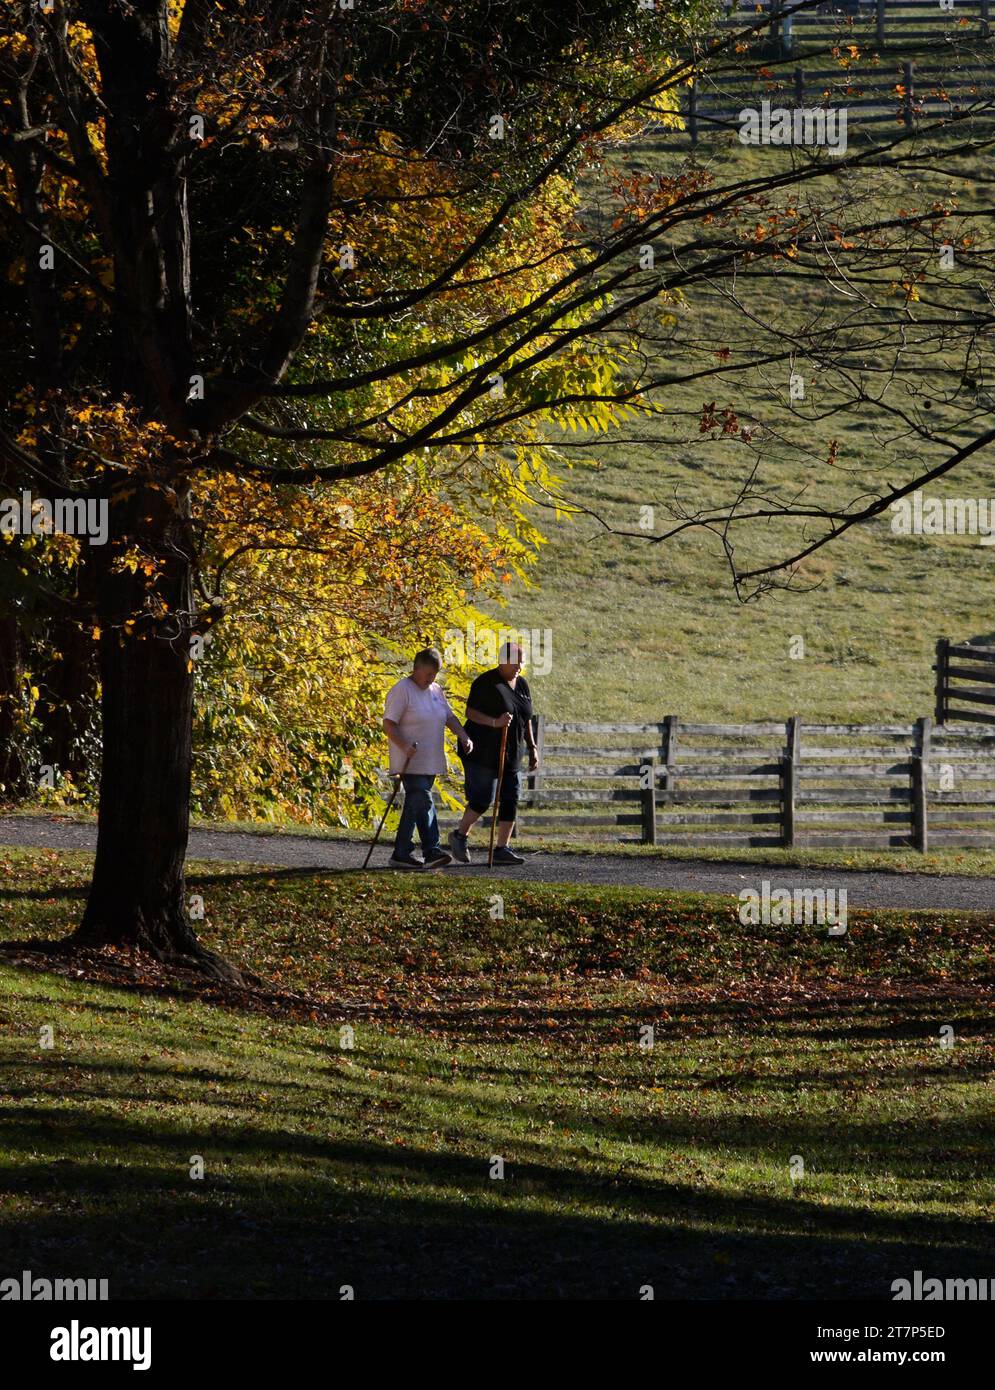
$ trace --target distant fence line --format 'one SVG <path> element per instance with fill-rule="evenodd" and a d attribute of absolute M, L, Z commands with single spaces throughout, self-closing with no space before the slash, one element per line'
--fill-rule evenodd
<path fill-rule="evenodd" d="M 820 106 L 845 106 L 856 123 L 890 122 L 911 127 L 918 118 L 946 118 L 971 110 L 977 117 L 992 118 L 993 74 L 987 50 L 991 33 L 989 0 L 956 0 L 951 10 L 941 10 L 937 0 L 827 4 L 791 16 L 782 14 L 789 0 L 731 10 L 717 22 L 717 30 L 748 27 L 765 13 L 770 15 L 769 36 L 759 62 L 797 58 L 794 68 L 752 68 L 726 72 L 705 70 L 688 89 L 682 104 L 687 133 L 693 145 L 705 131 L 737 128 L 739 110 L 764 98 L 798 110 L 808 101 Z M 828 55 L 823 51 L 830 42 L 851 42 L 877 53 L 879 61 L 873 66 L 827 67 Z M 982 40 L 969 55 L 958 53 L 955 43 Z M 890 66 L 884 61 L 890 50 L 896 59 Z"/>
<path fill-rule="evenodd" d="M 875 79 L 843 78 L 838 70 L 806 70 L 799 66 L 781 75 L 759 80 L 749 74 L 725 75 L 721 80 L 706 78 L 689 86 L 684 113 L 691 144 L 697 144 L 703 126 L 738 131 L 740 110 L 762 100 L 783 103 L 788 109 L 803 109 L 809 96 L 821 107 L 846 107 L 862 125 L 886 122 L 911 128 L 919 118 L 937 119 L 959 117 L 970 111 L 973 119 L 995 119 L 995 73 L 991 70 L 954 76 L 947 70 L 908 61 L 897 67 L 891 76 L 878 70 Z"/>
<path fill-rule="evenodd" d="M 787 721 L 734 724 L 691 723 L 672 715 L 657 723 L 629 724 L 539 722 L 540 770 L 531 777 L 518 828 L 524 837 L 536 832 L 548 838 L 609 839 L 673 846 L 914 848 L 924 852 L 932 847 L 995 847 L 995 734 L 935 725 L 929 717 L 907 724 L 833 725 Z"/>
<path fill-rule="evenodd" d="M 727 4 L 725 14 L 717 22 L 716 29 L 743 29 L 758 21 L 765 13 L 770 16 L 769 35 L 782 53 L 788 56 L 808 38 L 824 37 L 831 28 L 837 33 L 842 25 L 859 42 L 882 49 L 896 42 L 903 47 L 924 40 L 934 41 L 944 34 L 968 35 L 972 28 L 975 37 L 988 37 L 990 32 L 990 0 L 954 0 L 948 9 L 941 8 L 937 0 L 823 0 L 819 4 L 789 14 L 794 0 L 762 0 L 759 4 L 741 0 L 739 6 Z"/>

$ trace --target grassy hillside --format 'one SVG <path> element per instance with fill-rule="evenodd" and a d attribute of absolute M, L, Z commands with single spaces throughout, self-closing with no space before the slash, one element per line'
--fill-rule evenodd
<path fill-rule="evenodd" d="M 35 956 L 23 948 L 0 956 L 0 1269 L 58 1277 L 109 1277 L 111 1297 L 338 1297 L 345 1284 L 359 1297 L 637 1297 L 646 1283 L 664 1297 L 890 1297 L 891 1282 L 920 1268 L 939 1278 L 988 1276 L 995 1195 L 990 1116 L 993 924 L 982 917 L 852 913 L 847 937 L 828 939 L 824 929 L 741 927 L 732 901 L 504 883 L 505 919 L 491 918 L 493 883 L 200 869 L 190 885 L 206 899 L 208 943 L 266 975 L 269 990 L 252 994 L 166 990 L 155 972 L 108 951 L 86 963 Z M 88 857 L 3 850 L 1 940 L 64 935 L 77 912 Z M 943 1024 L 954 1026 L 955 1047 L 940 1048 Z M 354 1027 L 354 1048 L 342 1049 L 341 1025 Z M 193 1156 L 204 1159 L 204 1178 L 190 1177 Z M 494 1157 L 505 1159 L 504 1178 L 491 1177 Z"/>
<path fill-rule="evenodd" d="M 946 452 L 942 444 L 910 443 L 884 406 L 929 415 L 939 434 L 958 443 L 969 437 L 965 424 L 944 404 L 944 394 L 966 365 L 949 354 L 931 358 L 928 341 L 909 354 L 907 378 L 884 383 L 885 355 L 867 351 L 861 364 L 882 393 L 881 408 L 845 406 L 839 380 L 805 363 L 806 401 L 788 401 L 787 368 L 669 388 L 661 398 L 667 416 L 628 426 L 619 442 L 598 440 L 596 468 L 589 448 L 573 449 L 577 465 L 565 480 L 565 495 L 626 535 L 611 535 L 590 516 L 545 520 L 549 541 L 540 558 L 537 590 L 516 595 L 501 617 L 511 625 L 552 630 L 553 672 L 534 678 L 542 706 L 552 718 L 654 720 L 671 711 L 691 720 L 739 720 L 787 717 L 848 721 L 906 720 L 932 712 L 932 650 L 939 635 L 963 640 L 995 630 L 988 604 L 994 551 L 970 536 L 896 536 L 887 517 L 842 538 L 812 557 L 798 579 L 807 592 L 775 592 L 745 606 L 736 600 L 717 536 L 695 531 L 660 546 L 639 531 L 641 506 L 653 506 L 659 534 L 676 497 L 690 506 L 715 505 L 733 498 L 754 456 L 734 441 L 697 434 L 702 405 L 711 401 L 772 426 L 788 444 L 764 449 L 759 478 L 769 493 L 839 505 L 909 477 L 910 461 L 936 463 Z M 784 264 L 765 280 L 740 286 L 742 308 L 731 305 L 727 286 L 690 293 L 669 347 L 664 333 L 657 364 L 678 372 L 716 363 L 715 352 L 728 346 L 733 362 L 765 351 L 825 313 L 841 313 L 839 289 L 804 279 Z M 989 156 L 983 153 L 950 174 L 939 160 L 907 183 L 871 171 L 852 189 L 883 211 L 955 191 L 963 209 L 988 203 Z M 763 171 L 790 156 L 786 151 L 744 147 L 724 136 L 700 145 L 697 156 L 720 182 Z M 737 532 L 740 560 L 780 557 L 798 546 L 802 523 L 760 523 Z M 995 498 L 990 449 L 927 490 L 937 496 Z M 630 169 L 673 172 L 688 155 L 686 142 L 661 138 L 628 151 Z M 976 389 L 977 432 L 991 424 L 986 393 Z M 970 371 L 984 382 L 991 348 L 982 343 Z M 805 659 L 788 656 L 795 636 L 805 639 Z M 838 463 L 828 463 L 832 439 L 841 442 Z M 909 306 L 921 319 L 926 304 Z"/>

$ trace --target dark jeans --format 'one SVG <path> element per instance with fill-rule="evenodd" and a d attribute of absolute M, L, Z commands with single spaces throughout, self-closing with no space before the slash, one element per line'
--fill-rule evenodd
<path fill-rule="evenodd" d="M 494 798 L 497 781 L 497 769 L 465 761 L 465 790 L 468 806 L 474 811 L 481 815 L 488 810 Z M 509 769 L 506 764 L 499 795 L 498 817 L 500 821 L 515 821 L 521 791 L 522 775 L 518 770 Z"/>
<path fill-rule="evenodd" d="M 403 806 L 395 840 L 393 853 L 396 858 L 407 858 L 413 851 L 413 840 L 416 827 L 424 856 L 431 854 L 440 849 L 439 828 L 432 793 L 434 775 L 420 774 L 404 774 L 401 779 L 404 790 Z"/>

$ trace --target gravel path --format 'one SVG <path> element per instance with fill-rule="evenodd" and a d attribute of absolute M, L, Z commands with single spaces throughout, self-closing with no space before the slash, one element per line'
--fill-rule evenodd
<path fill-rule="evenodd" d="M 767 879 L 773 887 L 846 888 L 850 907 L 926 908 L 989 911 L 995 908 L 995 881 L 983 878 L 790 868 L 748 863 L 704 863 L 642 857 L 530 852 L 523 866 L 493 870 L 502 877 L 543 882 L 642 886 L 649 888 L 732 894 Z M 251 863 L 293 868 L 343 871 L 359 869 L 365 856 L 366 843 L 295 836 L 196 830 L 190 836 L 189 857 L 205 861 Z M 93 850 L 97 827 L 58 818 L 0 817 L 0 844 L 28 847 Z M 466 867 L 446 868 L 445 874 L 476 875 L 487 872 L 486 861 Z M 384 872 L 390 848 L 378 845 L 370 869 Z"/>

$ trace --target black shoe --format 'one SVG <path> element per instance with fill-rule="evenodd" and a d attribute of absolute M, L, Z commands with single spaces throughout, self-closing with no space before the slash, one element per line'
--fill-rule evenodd
<path fill-rule="evenodd" d="M 430 869 L 440 868 L 453 863 L 453 856 L 440 848 L 432 852 L 424 854 L 424 869 Z"/>
<path fill-rule="evenodd" d="M 411 870 L 418 871 L 422 870 L 426 867 L 423 861 L 412 854 L 402 858 L 392 854 L 391 858 L 388 862 L 388 867 L 404 870 Z"/>
<path fill-rule="evenodd" d="M 494 864 L 513 865 L 523 864 L 525 860 L 523 856 L 519 855 L 506 846 L 500 846 L 495 849 L 493 860 Z"/>

